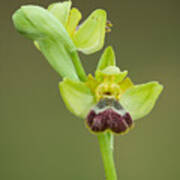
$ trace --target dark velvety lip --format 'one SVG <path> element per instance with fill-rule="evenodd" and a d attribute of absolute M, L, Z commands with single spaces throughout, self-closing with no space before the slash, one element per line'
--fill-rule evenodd
<path fill-rule="evenodd" d="M 97 106 L 90 111 L 86 119 L 87 124 L 92 131 L 95 132 L 102 132 L 108 129 L 110 129 L 112 132 L 120 134 L 123 133 L 127 132 L 128 129 L 133 125 L 133 121 L 129 113 L 125 111 L 118 101 L 113 100 L 109 100 L 105 99 L 104 102 L 102 99 L 97 105 Z M 101 109 L 101 108 L 105 108 L 103 111 L 98 112 L 100 113 L 96 113 L 95 108 L 97 109 L 97 108 Z M 122 115 L 121 111 L 119 114 L 117 109 L 122 110 L 124 110 L 125 113 Z M 114 106 L 119 107 L 121 108 L 116 108 L 116 110 L 114 110 Z M 107 108 L 104 107 L 108 106 L 108 108 Z"/>

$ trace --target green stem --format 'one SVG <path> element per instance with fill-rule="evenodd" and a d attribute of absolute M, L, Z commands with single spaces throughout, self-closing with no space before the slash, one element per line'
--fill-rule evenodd
<path fill-rule="evenodd" d="M 86 81 L 87 80 L 87 76 L 82 65 L 79 57 L 77 52 L 75 51 L 74 50 L 71 54 L 72 60 L 75 68 L 80 80 L 82 81 Z"/>
<path fill-rule="evenodd" d="M 102 155 L 102 157 L 104 165 L 105 172 L 106 176 L 106 180 L 117 180 L 116 170 L 115 168 L 113 156 L 113 134 L 112 134 L 108 132 L 106 133 L 105 133 L 98 135 L 99 145 L 100 143 L 100 148 Z"/>

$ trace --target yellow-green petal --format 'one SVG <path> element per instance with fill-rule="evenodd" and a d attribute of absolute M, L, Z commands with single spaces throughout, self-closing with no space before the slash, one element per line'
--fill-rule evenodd
<path fill-rule="evenodd" d="M 150 82 L 148 83 L 134 86 L 130 88 L 124 93 L 120 99 L 120 102 L 125 109 L 129 112 L 133 119 L 134 120 L 136 120 L 143 117 L 149 113 L 153 108 L 159 96 L 163 89 L 163 86 L 161 85 L 157 82 Z"/>
<path fill-rule="evenodd" d="M 66 23 L 66 28 L 71 37 L 72 37 L 76 30 L 78 24 L 82 17 L 81 13 L 80 12 L 77 8 L 72 8 L 70 12 L 70 13 L 67 24 Z"/>
<path fill-rule="evenodd" d="M 85 118 L 90 110 L 95 104 L 95 100 L 94 96 L 91 92 L 89 88 L 85 85 L 85 83 L 78 81 L 73 81 L 69 79 L 65 78 L 62 83 L 61 81 L 59 84 L 60 93 L 63 99 L 68 110 L 78 117 Z"/>
<path fill-rule="evenodd" d="M 60 2 L 51 4 L 48 8 L 48 11 L 52 13 L 65 27 L 66 25 L 67 24 L 70 11 L 72 3 L 71 1 L 66 1 L 64 2 Z"/>
<path fill-rule="evenodd" d="M 103 47 L 104 43 L 105 34 L 106 20 L 106 13 L 105 11 L 101 9 L 96 9 L 98 10 L 95 10 L 79 28 L 75 33 L 73 37 L 73 40 L 77 48 L 81 51 L 86 54 L 90 54 L 95 52 L 99 50 Z"/>
<path fill-rule="evenodd" d="M 119 83 L 121 91 L 124 92 L 129 88 L 133 87 L 134 85 L 130 78 L 128 77 L 126 78 L 121 82 Z"/>

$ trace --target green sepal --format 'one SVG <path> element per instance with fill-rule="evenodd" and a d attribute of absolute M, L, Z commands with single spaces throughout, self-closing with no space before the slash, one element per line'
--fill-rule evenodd
<path fill-rule="evenodd" d="M 100 71 L 99 70 L 101 71 L 108 67 L 109 66 L 115 66 L 116 64 L 116 59 L 114 51 L 112 47 L 110 46 L 106 48 L 103 53 L 98 63 L 96 71 Z"/>
<path fill-rule="evenodd" d="M 72 56 L 72 52 L 75 52 L 76 49 L 73 43 L 63 25 L 49 12 L 43 8 L 38 6 L 28 5 L 27 6 L 23 6 L 18 10 L 14 13 L 13 18 L 14 23 L 16 28 L 20 33 L 36 42 L 37 43 L 39 47 L 41 52 L 45 55 L 48 61 L 55 70 L 63 77 L 68 77 L 71 79 L 79 79 L 78 77 L 70 56 Z"/>
<path fill-rule="evenodd" d="M 107 16 L 105 11 L 101 9 L 98 9 L 92 12 L 92 13 L 79 28 L 75 33 L 73 37 L 73 41 L 78 49 L 80 51 L 81 51 L 86 54 L 90 54 L 95 52 L 99 50 L 103 47 L 104 43 L 105 34 L 106 20 L 106 16 Z"/>
<path fill-rule="evenodd" d="M 48 11 L 52 13 L 65 27 L 66 25 L 67 24 L 70 11 L 72 3 L 71 1 L 66 1 L 64 2 L 60 2 L 51 4 L 48 8 Z"/>
<path fill-rule="evenodd" d="M 161 85 L 157 82 L 150 82 L 148 83 L 134 86 L 130 88 L 124 93 L 120 99 L 120 102 L 125 109 L 129 112 L 133 119 L 134 120 L 136 120 L 143 117 L 149 113 L 152 109 L 154 106 L 159 96 L 163 89 L 163 86 Z"/>
<path fill-rule="evenodd" d="M 94 96 L 90 90 L 85 84 L 85 83 L 78 81 L 73 81 L 67 78 L 66 78 L 61 82 L 59 84 L 60 93 L 68 110 L 78 117 L 85 118 L 90 110 L 95 104 L 95 100 Z"/>
<path fill-rule="evenodd" d="M 113 77 L 113 82 L 119 83 L 123 80 L 124 80 L 128 73 L 128 71 L 120 71 L 120 69 L 118 67 L 114 66 L 109 66 L 107 67 L 101 71 L 100 70 L 96 71 L 96 80 L 100 82 L 102 81 L 107 77 Z"/>

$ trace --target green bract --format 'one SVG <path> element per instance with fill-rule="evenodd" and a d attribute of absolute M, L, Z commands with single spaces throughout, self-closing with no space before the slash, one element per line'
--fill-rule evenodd
<path fill-rule="evenodd" d="M 16 29 L 22 34 L 28 38 L 32 39 L 33 40 L 38 44 L 41 51 L 44 54 L 48 61 L 55 70 L 63 77 L 67 77 L 71 79 L 79 79 L 78 74 L 77 76 L 78 73 L 75 68 L 72 60 L 73 60 L 72 56 L 77 53 L 76 48 L 73 43 L 64 27 L 53 15 L 43 8 L 41 7 L 29 5 L 27 6 L 23 6 L 13 15 L 13 19 Z"/>

